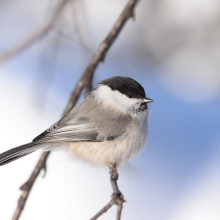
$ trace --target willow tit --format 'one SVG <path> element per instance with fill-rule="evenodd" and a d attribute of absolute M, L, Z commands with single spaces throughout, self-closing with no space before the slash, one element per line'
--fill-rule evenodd
<path fill-rule="evenodd" d="M 38 136 L 30 143 L 17 147 L 0 154 L 0 165 L 3 165 L 27 155 L 39 149 L 50 150 L 59 148 L 67 150 L 72 157 L 93 164 L 103 166 L 113 162 L 117 165 L 123 165 L 133 160 L 136 155 L 140 153 L 145 146 L 148 134 L 148 119 L 149 111 L 147 103 L 152 102 L 152 100 L 146 97 L 144 89 L 138 82 L 128 77 L 117 76 L 105 80 L 97 84 L 88 96 L 79 104 L 75 107 L 66 115 L 48 129 Z"/>

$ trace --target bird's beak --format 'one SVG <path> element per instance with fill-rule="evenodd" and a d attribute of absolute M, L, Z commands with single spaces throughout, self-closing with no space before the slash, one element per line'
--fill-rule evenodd
<path fill-rule="evenodd" d="M 144 97 L 143 102 L 148 103 L 153 102 L 153 100 L 149 98 L 145 98 Z"/>

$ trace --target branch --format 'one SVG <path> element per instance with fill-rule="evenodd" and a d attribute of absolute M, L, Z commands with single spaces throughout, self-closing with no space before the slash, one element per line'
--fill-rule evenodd
<path fill-rule="evenodd" d="M 71 95 L 63 114 L 63 116 L 69 113 L 76 103 L 84 87 L 86 90 L 85 94 L 87 95 L 91 90 L 92 86 L 92 81 L 94 74 L 94 72 L 100 62 L 102 62 L 107 52 L 115 40 L 129 18 L 134 17 L 133 12 L 134 8 L 139 0 L 130 0 L 124 9 L 113 27 L 110 32 L 101 44 L 95 53 L 92 57 L 87 67 Z M 12 220 L 18 220 L 27 200 L 33 185 L 41 170 L 46 169 L 46 161 L 50 153 L 51 152 L 44 152 L 41 156 L 30 177 L 28 180 L 21 188 L 23 191 L 18 201 L 17 207 Z M 122 205 L 124 201 L 123 196 L 118 189 L 117 184 L 117 179 L 111 178 L 111 181 L 114 193 L 113 192 L 113 197 L 109 204 L 104 207 L 100 212 L 104 210 L 108 210 L 112 205 L 117 203 L 118 208 L 117 215 L 117 220 L 120 220 L 121 211 L 122 209 Z M 110 168 L 110 172 L 111 176 L 117 173 L 116 166 L 115 169 Z"/>
<path fill-rule="evenodd" d="M 18 43 L 12 48 L 0 55 L 0 65 L 4 64 L 6 62 L 10 59 L 17 55 L 28 47 L 36 41 L 43 37 L 43 36 L 47 34 L 47 33 L 53 26 L 57 20 L 63 10 L 64 7 L 68 1 L 69 0 L 61 0 L 60 4 L 58 5 L 56 10 L 50 20 L 43 25 L 35 32 L 30 35 Z"/>
<path fill-rule="evenodd" d="M 27 182 L 20 187 L 21 191 L 22 189 L 23 191 L 18 201 L 17 207 L 14 214 L 12 218 L 12 220 L 18 220 L 24 208 L 25 204 L 30 192 L 33 185 L 35 181 L 41 170 L 42 169 L 44 168 L 46 171 L 45 167 L 46 168 L 45 164 L 46 160 L 49 155 L 50 152 L 44 152 L 41 156 L 34 169 L 30 177 Z"/>
<path fill-rule="evenodd" d="M 120 191 L 117 184 L 118 176 L 119 176 L 117 170 L 116 165 L 112 163 L 109 163 L 109 167 L 110 179 L 113 191 L 112 198 L 109 203 L 98 212 L 91 220 L 95 220 L 99 218 L 99 217 L 110 209 L 113 205 L 117 205 L 117 213 L 116 220 L 120 220 L 121 218 L 121 214 L 123 206 L 123 203 L 126 202 L 123 195 Z"/>

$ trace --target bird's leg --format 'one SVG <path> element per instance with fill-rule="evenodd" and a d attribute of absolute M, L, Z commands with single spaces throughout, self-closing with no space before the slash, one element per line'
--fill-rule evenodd
<path fill-rule="evenodd" d="M 112 163 L 109 163 L 108 165 L 109 167 L 110 179 L 114 195 L 115 194 L 119 194 L 121 193 L 118 188 L 117 181 L 119 176 L 117 171 L 116 164 Z"/>

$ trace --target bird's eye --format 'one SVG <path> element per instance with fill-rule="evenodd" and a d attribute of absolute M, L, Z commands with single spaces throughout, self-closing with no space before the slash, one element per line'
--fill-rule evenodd
<path fill-rule="evenodd" d="M 130 93 L 128 93 L 127 96 L 128 98 L 132 98 L 132 94 Z"/>

